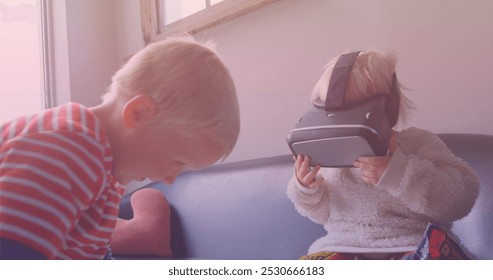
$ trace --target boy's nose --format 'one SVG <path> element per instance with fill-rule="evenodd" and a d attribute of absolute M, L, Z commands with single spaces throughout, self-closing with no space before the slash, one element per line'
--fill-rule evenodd
<path fill-rule="evenodd" d="M 174 176 L 167 176 L 166 179 L 165 177 L 163 181 L 168 185 L 174 184 L 173 183 L 176 179 L 177 175 Z"/>
<path fill-rule="evenodd" d="M 181 174 L 181 170 L 171 173 L 167 174 L 167 175 L 164 179 L 163 181 L 167 184 L 169 185 L 173 184 L 173 183 L 176 179 L 179 174 Z"/>
<path fill-rule="evenodd" d="M 166 174 L 166 176 L 163 181 L 167 184 L 170 185 L 175 181 L 178 175 L 182 173 L 183 169 L 184 168 L 180 165 L 179 167 L 175 168 L 170 168 L 172 169 L 167 171 L 169 172 Z"/>

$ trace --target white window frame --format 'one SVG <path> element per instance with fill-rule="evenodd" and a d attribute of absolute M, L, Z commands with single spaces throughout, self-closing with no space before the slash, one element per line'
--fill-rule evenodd
<path fill-rule="evenodd" d="M 194 34 L 238 17 L 272 4 L 281 0 L 225 0 L 184 18 L 172 23 L 165 25 L 159 23 L 159 15 L 162 3 L 160 0 L 140 0 L 141 12 L 142 30 L 145 44 L 155 41 L 161 40 L 166 37 L 184 34 Z"/>
<path fill-rule="evenodd" d="M 52 0 L 40 0 L 39 4 L 40 22 L 41 51 L 43 84 L 44 104 L 45 109 L 57 106 L 56 94 L 55 79 L 54 59 L 53 26 L 53 15 Z"/>

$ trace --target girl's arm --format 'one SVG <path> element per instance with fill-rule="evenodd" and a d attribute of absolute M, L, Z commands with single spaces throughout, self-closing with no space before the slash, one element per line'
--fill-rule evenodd
<path fill-rule="evenodd" d="M 437 222 L 450 223 L 467 215 L 473 207 L 479 192 L 479 180 L 476 174 L 463 160 L 452 153 L 439 137 L 427 131 L 414 128 L 404 131 L 398 144 L 398 148 L 394 154 L 388 169 L 376 187 L 386 188 L 390 193 L 400 199 L 411 211 L 428 216 Z"/>
<path fill-rule="evenodd" d="M 305 156 L 299 155 L 295 160 L 295 174 L 289 183 L 287 193 L 290 200 L 294 203 L 295 207 L 300 214 L 319 224 L 324 224 L 327 220 L 329 216 L 329 195 L 327 186 L 324 181 L 323 177 L 318 174 L 321 166 L 314 167 L 313 169 L 309 168 L 309 158 Z"/>

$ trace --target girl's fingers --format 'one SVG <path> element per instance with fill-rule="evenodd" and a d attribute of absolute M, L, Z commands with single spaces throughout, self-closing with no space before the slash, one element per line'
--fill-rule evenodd
<path fill-rule="evenodd" d="M 305 183 L 305 185 L 310 185 L 319 180 L 320 180 L 321 177 L 318 177 L 317 175 L 321 167 L 318 165 L 317 165 L 308 172 L 306 174 L 303 178 L 303 180 Z"/>
<path fill-rule="evenodd" d="M 319 185 L 323 182 L 323 178 L 317 176 L 321 166 L 318 165 L 312 168 L 309 166 L 310 160 L 308 156 L 298 155 L 295 160 L 295 168 L 296 176 L 299 182 L 303 184 L 306 187 L 314 187 Z"/>
<path fill-rule="evenodd" d="M 362 176 L 362 178 L 364 181 L 374 185 L 377 184 L 380 179 L 382 174 L 381 173 L 373 172 L 363 171 Z"/>
<path fill-rule="evenodd" d="M 375 185 L 377 184 L 385 171 L 389 163 L 390 159 L 389 157 L 361 157 L 352 165 L 358 168 L 362 171 L 361 178 L 364 181 L 370 184 Z"/>
<path fill-rule="evenodd" d="M 301 167 L 304 171 L 308 172 L 309 170 L 309 164 L 310 160 L 308 156 L 303 156 L 302 155 L 303 159 Z"/>

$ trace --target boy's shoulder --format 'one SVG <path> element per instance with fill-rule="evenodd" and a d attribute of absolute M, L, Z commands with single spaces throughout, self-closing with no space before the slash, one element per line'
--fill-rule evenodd
<path fill-rule="evenodd" d="M 60 106 L 48 109 L 36 114 L 23 116 L 3 124 L 0 132 L 1 134 L 0 143 L 8 145 L 14 141 L 36 141 L 36 143 L 44 142 L 47 144 L 54 143 L 55 140 L 64 143 L 71 143 L 74 145 L 91 146 L 98 150 L 97 154 L 105 154 L 109 144 L 102 128 L 96 117 L 89 109 L 82 105 L 77 103 L 68 103 Z"/>
<path fill-rule="evenodd" d="M 72 102 L 53 108 L 49 109 L 43 112 L 42 120 L 38 120 L 43 127 L 44 130 L 63 131 L 86 133 L 100 129 L 99 123 L 96 117 L 92 114 L 90 110 L 81 104 Z"/>
<path fill-rule="evenodd" d="M 3 130 L 9 130 L 10 136 L 19 136 L 28 134 L 45 133 L 77 133 L 88 134 L 90 135 L 98 140 L 102 140 L 102 128 L 97 119 L 88 108 L 79 103 L 71 102 L 52 108 L 45 110 L 36 114 L 23 116 L 6 123 Z"/>

